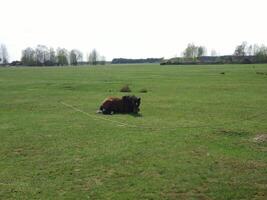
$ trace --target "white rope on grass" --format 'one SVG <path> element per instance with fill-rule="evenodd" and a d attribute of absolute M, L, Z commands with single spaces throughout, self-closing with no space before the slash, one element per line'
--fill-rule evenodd
<path fill-rule="evenodd" d="M 114 120 L 113 120 L 106 118 L 100 117 L 86 112 L 75 107 L 71 105 L 61 101 L 60 103 L 65 106 L 71 108 L 76 111 L 82 113 L 87 116 L 93 119 L 98 120 L 103 120 L 108 121 L 114 123 L 115 123 L 119 126 L 123 126 L 132 127 L 136 128 L 138 126 L 128 124 L 126 123 L 121 122 Z"/>
<path fill-rule="evenodd" d="M 113 120 L 107 118 L 99 117 L 95 115 L 88 113 L 75 107 L 71 105 L 61 101 L 60 103 L 65 106 L 71 108 L 76 111 L 82 113 L 87 116 L 95 120 L 99 120 L 108 121 L 112 123 L 116 123 L 118 126 L 123 127 L 140 128 L 144 129 L 157 130 L 167 129 L 170 130 L 174 130 L 178 128 L 188 128 L 192 129 L 197 128 L 209 128 L 216 129 L 220 126 L 223 126 L 227 124 L 235 124 L 241 121 L 248 121 L 263 115 L 266 114 L 267 114 L 267 112 L 258 113 L 245 118 L 246 119 L 240 120 L 240 119 L 226 123 L 217 124 L 217 126 L 204 125 L 190 126 L 178 126 L 171 128 L 165 128 L 163 127 L 155 129 L 155 127 L 138 126 L 125 123 L 119 121 Z"/>
<path fill-rule="evenodd" d="M 95 120 L 101 120 L 108 121 L 112 123 L 116 123 L 118 126 L 123 127 L 138 128 L 154 130 L 160 130 L 165 128 L 163 127 L 159 128 L 142 126 L 131 125 L 127 123 L 120 122 L 115 120 L 113 120 L 106 118 L 100 117 L 86 112 L 75 107 L 71 105 L 61 101 L 60 103 L 65 106 L 70 108 L 87 116 Z M 196 128 L 207 127 L 205 126 L 178 126 L 180 127 L 168 128 L 168 130 L 175 130 L 177 128 Z"/>

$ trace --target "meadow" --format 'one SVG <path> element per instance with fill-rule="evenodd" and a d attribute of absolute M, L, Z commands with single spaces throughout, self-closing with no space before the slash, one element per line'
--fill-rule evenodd
<path fill-rule="evenodd" d="M 156 65 L 111 65 L 91 67 L 34 67 L 0 68 L 0 199 L 150 199 L 267 199 L 267 193 L 267 75 L 267 64 L 257 65 L 162 66 Z M 127 83 L 131 89 L 131 94 L 141 97 L 141 112 L 138 116 L 124 114 L 110 115 L 103 115 L 95 113 L 104 99 L 109 96 L 122 96 L 127 94 L 118 91 Z"/>

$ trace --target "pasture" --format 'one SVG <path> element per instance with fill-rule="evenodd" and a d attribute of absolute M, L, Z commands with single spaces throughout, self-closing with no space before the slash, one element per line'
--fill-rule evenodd
<path fill-rule="evenodd" d="M 267 65 L 170 66 L 148 65 L 108 65 L 93 67 L 58 67 L 44 68 L 40 67 L 0 68 L 0 199 L 205 199 L 267 199 L 267 143 L 265 138 L 267 131 Z M 127 83 L 131 89 L 131 94 L 141 97 L 140 116 L 120 114 L 116 115 L 101 115 L 95 113 L 102 101 L 108 96 L 121 96 L 127 94 L 118 91 Z M 146 89 L 146 93 L 139 92 Z"/>

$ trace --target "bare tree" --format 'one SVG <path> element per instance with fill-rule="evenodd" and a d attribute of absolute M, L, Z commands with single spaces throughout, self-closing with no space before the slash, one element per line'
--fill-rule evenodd
<path fill-rule="evenodd" d="M 22 50 L 22 56 L 21 60 L 24 65 L 26 65 L 31 66 L 36 65 L 36 59 L 35 50 L 29 47 L 24 50 Z"/>
<path fill-rule="evenodd" d="M 196 57 L 200 57 L 205 55 L 206 53 L 206 48 L 203 46 L 197 46 L 192 43 L 189 43 L 186 49 L 184 50 L 183 55 L 183 56 L 187 58 L 191 58 L 195 59 Z"/>
<path fill-rule="evenodd" d="M 187 47 L 184 51 L 183 53 L 184 57 L 189 58 L 196 58 L 197 56 L 198 47 L 193 44 L 194 43 L 189 43 Z"/>
<path fill-rule="evenodd" d="M 68 57 L 69 53 L 68 53 L 67 49 L 63 48 L 58 48 L 57 51 L 57 61 L 58 65 L 64 66 L 62 65 L 68 65 L 69 61 L 68 63 Z"/>
<path fill-rule="evenodd" d="M 105 65 L 106 63 L 106 58 L 104 56 L 100 56 L 100 61 L 98 62 L 102 65 Z"/>
<path fill-rule="evenodd" d="M 249 56 L 252 56 L 253 54 L 253 46 L 251 45 L 249 45 L 246 50 L 246 54 Z"/>
<path fill-rule="evenodd" d="M 7 49 L 5 45 L 3 44 L 1 44 L 0 49 L 0 58 L 1 60 L 0 61 L 5 65 L 9 63 L 9 57 Z"/>
<path fill-rule="evenodd" d="M 98 63 L 99 55 L 97 51 L 95 50 L 97 49 L 93 49 L 91 53 L 90 53 L 88 57 L 88 61 L 90 65 L 97 65 Z"/>
<path fill-rule="evenodd" d="M 267 46 L 263 45 L 262 45 L 255 51 L 255 55 L 258 62 L 262 63 L 266 63 L 267 61 Z"/>
<path fill-rule="evenodd" d="M 242 42 L 242 44 L 237 46 L 234 52 L 234 56 L 245 56 L 246 55 L 247 43 L 248 42 Z"/>
<path fill-rule="evenodd" d="M 48 65 L 52 66 L 56 65 L 57 62 L 55 50 L 51 47 L 49 50 L 49 61 Z"/>
<path fill-rule="evenodd" d="M 48 62 L 50 58 L 49 59 L 50 55 L 49 57 L 49 52 L 48 48 L 44 45 L 38 45 L 35 50 L 36 58 L 37 65 L 45 65 L 46 62 Z"/>
<path fill-rule="evenodd" d="M 204 46 L 199 46 L 197 51 L 198 57 L 200 57 L 206 55 L 207 50 L 206 49 Z"/>
<path fill-rule="evenodd" d="M 260 48 L 259 45 L 255 44 L 253 46 L 253 50 L 252 51 L 253 55 L 256 55 L 258 52 Z"/>
<path fill-rule="evenodd" d="M 70 64 L 72 65 L 76 65 L 80 62 L 82 61 L 83 57 L 83 56 L 82 52 L 76 49 L 74 49 L 70 51 Z"/>

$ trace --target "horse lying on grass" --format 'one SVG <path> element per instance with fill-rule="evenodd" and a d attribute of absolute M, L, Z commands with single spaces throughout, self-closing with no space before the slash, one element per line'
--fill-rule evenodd
<path fill-rule="evenodd" d="M 121 113 L 131 113 L 136 114 L 140 111 L 139 107 L 141 102 L 141 98 L 134 96 L 123 96 L 122 98 L 114 97 L 109 97 L 105 99 L 97 112 L 98 113 L 108 114 Z"/>

